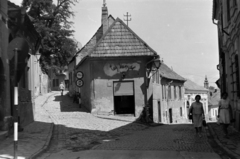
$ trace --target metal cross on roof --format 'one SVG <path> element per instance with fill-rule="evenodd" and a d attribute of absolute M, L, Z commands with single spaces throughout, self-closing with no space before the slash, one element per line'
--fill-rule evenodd
<path fill-rule="evenodd" d="M 126 16 L 126 20 L 125 18 L 124 21 L 127 21 L 127 27 L 128 25 L 128 21 L 131 21 L 131 15 L 129 15 L 127 11 L 127 14 L 128 15 L 123 15 Z M 130 17 L 130 18 L 129 19 L 129 17 Z"/>

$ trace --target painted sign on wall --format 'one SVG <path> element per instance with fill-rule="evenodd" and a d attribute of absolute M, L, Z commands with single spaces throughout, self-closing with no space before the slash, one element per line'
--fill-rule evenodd
<path fill-rule="evenodd" d="M 115 62 L 117 63 L 107 63 L 105 64 L 103 69 L 104 69 L 105 74 L 112 77 L 113 76 L 117 74 L 119 74 L 123 72 L 134 71 L 139 71 L 140 69 L 140 62 L 130 63 L 125 63 L 117 62 L 119 63 Z"/>

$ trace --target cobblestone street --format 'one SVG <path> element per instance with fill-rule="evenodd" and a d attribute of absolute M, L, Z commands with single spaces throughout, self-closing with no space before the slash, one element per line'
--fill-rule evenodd
<path fill-rule="evenodd" d="M 94 147 L 94 149 L 111 150 L 123 150 L 127 149 L 134 150 L 171 150 L 180 151 L 203 152 L 213 152 L 213 151 L 208 141 L 207 135 L 205 131 L 203 136 L 204 137 L 200 138 L 197 136 L 195 136 L 195 131 L 190 124 L 180 125 L 167 125 L 150 128 L 147 130 L 137 132 L 131 135 L 119 138 L 119 140 L 110 142 Z"/>
<path fill-rule="evenodd" d="M 212 154 L 214 152 L 208 141 L 208 132 L 205 128 L 202 139 L 195 135 L 195 131 L 191 124 L 163 125 L 148 126 L 146 125 L 134 122 L 135 118 L 131 116 L 94 116 L 86 111 L 84 108 L 80 108 L 77 104 L 73 103 L 71 98 L 66 95 L 61 97 L 59 92 L 48 98 L 47 102 L 37 111 L 46 111 L 55 124 L 52 139 L 48 148 L 45 152 L 38 156 L 38 159 L 44 159 L 57 158 L 61 155 L 77 153 L 81 153 L 86 152 L 82 150 L 90 150 L 95 152 L 116 150 L 117 151 L 131 150 L 132 152 L 137 151 L 175 151 L 193 153 L 208 153 Z M 184 157 L 184 153 L 180 154 Z"/>
<path fill-rule="evenodd" d="M 54 96 L 51 96 L 42 108 L 48 112 L 53 121 L 55 125 L 52 139 L 49 147 L 47 151 L 38 158 L 50 158 L 51 154 L 59 152 L 63 150 L 74 151 L 74 152 L 82 150 L 91 149 L 92 147 L 102 143 L 111 141 L 116 140 L 121 136 L 127 135 L 137 131 L 147 129 L 148 126 L 141 124 L 131 122 L 135 120 L 135 118 L 131 116 L 110 118 L 107 116 L 94 116 L 86 111 L 84 108 L 79 108 L 77 104 L 72 102 L 71 98 L 66 95 L 61 98 L 60 93 Z"/>

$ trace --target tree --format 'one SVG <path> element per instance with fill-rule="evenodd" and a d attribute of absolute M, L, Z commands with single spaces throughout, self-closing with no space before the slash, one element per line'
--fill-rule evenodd
<path fill-rule="evenodd" d="M 39 52 L 41 53 L 40 63 L 43 73 L 48 73 L 49 68 L 59 68 L 63 66 L 67 65 L 68 60 L 77 50 L 77 43 L 73 40 L 73 36 L 74 30 L 71 30 L 71 25 L 74 23 L 69 20 L 75 14 L 71 10 L 71 6 L 76 4 L 79 0 L 57 0 L 57 4 L 54 4 L 52 0 L 23 0 L 22 5 L 26 10 L 27 13 L 31 19 L 36 29 L 40 36 L 41 48 Z"/>

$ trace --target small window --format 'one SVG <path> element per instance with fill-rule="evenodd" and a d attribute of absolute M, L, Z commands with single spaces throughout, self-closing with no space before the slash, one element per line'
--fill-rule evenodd
<path fill-rule="evenodd" d="M 169 86 L 168 89 L 168 99 L 171 99 L 171 86 Z"/>
<path fill-rule="evenodd" d="M 181 89 L 182 89 L 180 85 L 179 88 L 179 99 L 182 99 L 182 93 Z"/>
<path fill-rule="evenodd" d="M 176 86 L 174 86 L 174 99 L 177 99 L 177 93 Z"/>
<path fill-rule="evenodd" d="M 180 108 L 180 116 L 182 116 L 183 115 L 182 108 L 181 106 Z"/>
<path fill-rule="evenodd" d="M 164 96 L 165 92 L 164 94 L 165 88 L 164 90 L 164 85 L 162 85 L 162 99 L 164 99 Z"/>

